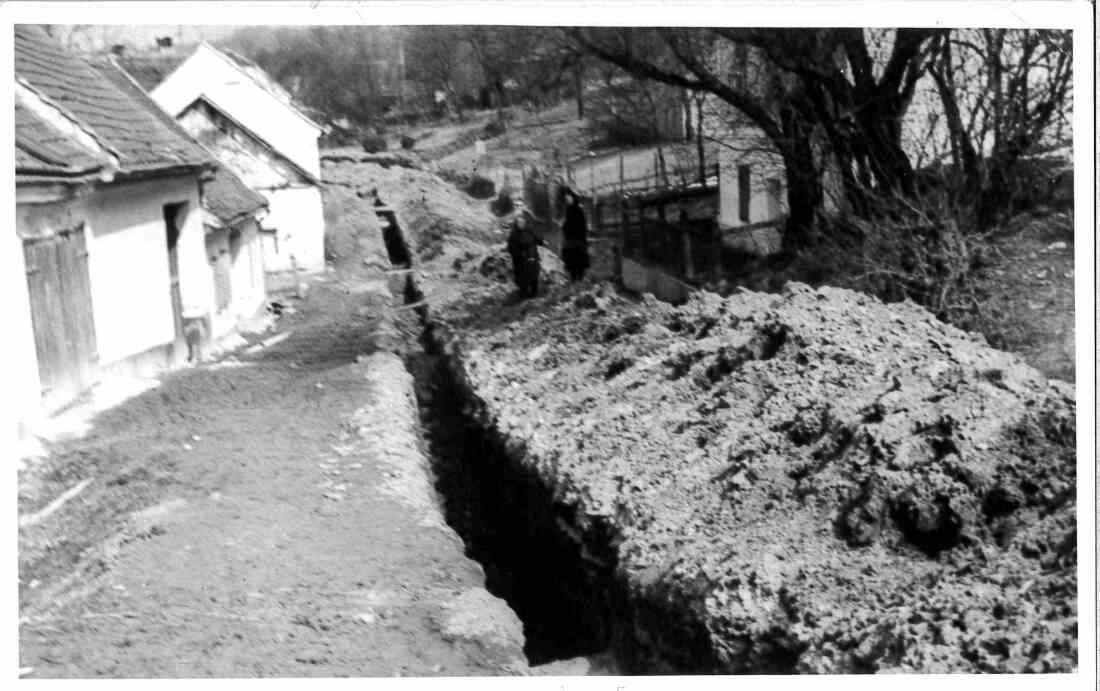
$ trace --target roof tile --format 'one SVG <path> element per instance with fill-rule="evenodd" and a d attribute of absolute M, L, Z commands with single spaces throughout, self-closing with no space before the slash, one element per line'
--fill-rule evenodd
<path fill-rule="evenodd" d="M 152 102 L 135 97 L 134 90 L 125 89 L 85 60 L 62 49 L 41 28 L 18 24 L 15 28 L 15 74 L 68 113 L 118 156 L 122 173 L 143 172 L 175 167 L 208 165 L 212 163 L 210 155 L 193 141 L 165 124 Z"/>
<path fill-rule="evenodd" d="M 267 206 L 268 202 L 263 196 L 249 188 L 231 171 L 223 166 L 217 169 L 212 180 L 203 183 L 203 206 L 212 214 L 228 225 L 247 214 L 254 213 Z"/>

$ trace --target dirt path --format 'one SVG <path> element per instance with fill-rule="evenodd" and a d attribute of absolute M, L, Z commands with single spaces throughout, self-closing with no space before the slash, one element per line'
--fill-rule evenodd
<path fill-rule="evenodd" d="M 416 440 L 411 380 L 395 354 L 380 351 L 377 314 L 388 297 L 375 284 L 333 281 L 315 288 L 297 313 L 279 321 L 285 340 L 220 366 L 203 366 L 170 375 L 161 386 L 100 415 L 88 437 L 64 446 L 21 477 L 20 514 L 34 513 L 83 477 L 94 478 L 86 490 L 47 519 L 20 532 L 21 665 L 42 677 L 481 675 L 522 670 L 522 633 L 515 615 L 485 591 L 482 568 L 464 556 L 461 541 L 439 519 Z"/>

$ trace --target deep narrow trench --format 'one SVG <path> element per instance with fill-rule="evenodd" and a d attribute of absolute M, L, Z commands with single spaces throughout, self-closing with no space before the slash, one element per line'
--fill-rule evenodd
<path fill-rule="evenodd" d="M 426 304 L 416 308 L 422 337 L 406 351 L 406 364 L 414 378 L 425 442 L 447 523 L 463 538 L 467 555 L 479 562 L 486 573 L 486 589 L 506 601 L 523 622 L 528 663 L 534 665 L 582 656 L 602 655 L 603 664 L 615 665 L 606 654 L 612 646 L 615 605 L 614 559 L 609 536 L 579 533 L 571 509 L 555 501 L 551 489 L 507 450 L 503 442 L 471 414 L 471 395 L 456 378 L 436 340 Z M 395 217 L 383 233 L 393 266 L 411 266 L 413 257 Z M 406 278 L 403 297 L 406 304 L 421 302 L 424 297 L 411 271 Z"/>

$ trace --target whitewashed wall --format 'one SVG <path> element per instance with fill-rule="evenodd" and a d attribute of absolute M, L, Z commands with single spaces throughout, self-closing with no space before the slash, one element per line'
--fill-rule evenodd
<path fill-rule="evenodd" d="M 187 204 L 179 240 L 180 285 L 184 314 L 197 315 L 207 312 L 212 304 L 199 209 L 198 180 L 191 177 L 162 179 L 103 187 L 88 196 L 65 203 L 17 205 L 17 225 L 21 233 L 43 233 L 84 222 L 86 227 L 93 312 L 101 367 L 173 341 L 175 336 L 171 299 L 167 243 L 163 205 L 182 202 Z"/>
<path fill-rule="evenodd" d="M 783 164 L 780 158 L 763 153 L 745 153 L 723 148 L 719 151 L 719 181 L 720 199 L 719 222 L 722 227 L 734 227 L 774 220 L 786 213 L 786 195 Z M 740 216 L 740 195 L 738 169 L 742 165 L 748 165 L 750 170 L 749 221 L 743 221 Z M 778 182 L 777 195 L 772 194 L 775 190 L 769 189 L 769 180 Z"/>
<path fill-rule="evenodd" d="M 265 233 L 264 256 L 266 270 L 270 272 L 290 271 L 296 263 L 299 270 L 310 272 L 324 270 L 324 222 L 321 192 L 317 187 L 309 186 L 259 191 L 269 200 L 269 211 L 263 222 L 264 228 L 275 229 L 274 237 Z"/>
<path fill-rule="evenodd" d="M 210 269 L 209 281 L 214 285 L 212 256 L 223 251 L 229 255 L 231 263 L 229 274 L 231 290 L 231 300 L 228 308 L 218 311 L 215 306 L 211 319 L 212 337 L 219 337 L 233 330 L 241 320 L 255 315 L 264 302 L 265 298 L 263 251 L 257 221 L 249 220 L 240 224 L 240 238 L 235 245 L 231 241 L 231 232 L 224 228 L 207 228 L 206 243 L 208 265 Z"/>
<path fill-rule="evenodd" d="M 92 234 L 90 253 L 90 275 L 101 366 L 175 340 L 171 301 L 168 253 L 163 208 L 165 204 L 186 203 L 178 245 L 180 287 L 184 316 L 198 316 L 209 312 L 213 298 L 206 265 L 197 180 L 191 179 L 157 180 L 108 187 L 88 200 L 89 224 Z"/>
<path fill-rule="evenodd" d="M 304 169 L 319 177 L 320 165 L 317 139 L 322 132 L 317 126 L 304 118 L 298 112 L 255 82 L 229 59 L 203 43 L 195 53 L 151 92 L 152 97 L 168 112 L 176 116 L 200 95 L 204 95 L 218 106 L 280 151 Z"/>

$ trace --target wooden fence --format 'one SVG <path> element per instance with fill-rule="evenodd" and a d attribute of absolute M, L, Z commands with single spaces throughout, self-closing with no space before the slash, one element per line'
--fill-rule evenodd
<path fill-rule="evenodd" d="M 720 228 L 717 219 L 717 202 L 712 216 L 700 218 L 696 209 L 693 218 L 686 213 L 668 214 L 657 208 L 662 205 L 688 204 L 685 200 L 706 198 L 706 188 L 690 181 L 682 187 L 666 187 L 663 174 L 659 180 L 652 175 L 630 181 L 624 179 L 616 186 L 585 190 L 570 183 L 568 167 L 553 173 L 524 169 L 523 184 L 525 202 L 537 219 L 544 236 L 552 247 L 558 247 L 559 226 L 563 212 L 561 194 L 564 185 L 578 192 L 588 220 L 593 275 L 598 278 L 621 280 L 622 259 L 629 259 L 690 284 L 699 285 L 724 277 L 729 269 L 727 259 L 743 245 L 760 243 L 760 237 L 778 236 L 779 221 L 754 224 L 736 229 Z M 717 180 L 715 176 L 712 193 L 717 195 Z M 717 166 L 712 171 L 717 177 Z"/>

